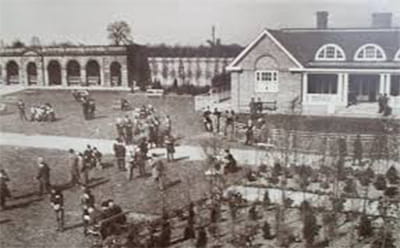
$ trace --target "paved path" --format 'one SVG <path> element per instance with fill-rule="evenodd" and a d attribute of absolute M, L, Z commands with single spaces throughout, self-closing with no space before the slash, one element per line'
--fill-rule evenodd
<path fill-rule="evenodd" d="M 5 145 L 23 147 L 29 147 L 51 149 L 65 150 L 66 151 L 71 148 L 77 151 L 83 151 L 86 147 L 89 144 L 96 147 L 104 154 L 112 154 L 113 152 L 112 148 L 114 141 L 110 140 L 60 136 L 34 135 L 30 135 L 14 133 L 4 133 L 0 132 L 0 145 Z M 282 153 L 275 151 L 266 152 L 268 151 L 257 149 L 229 149 L 239 164 L 254 165 L 258 165 L 262 162 L 272 165 L 278 159 L 284 162 L 284 157 Z M 206 159 L 206 156 L 202 147 L 193 145 L 183 145 L 181 146 L 177 146 L 175 156 L 176 159 L 185 159 L 191 161 Z M 321 157 L 319 155 L 309 154 L 291 153 L 288 159 L 290 165 L 295 161 L 297 163 L 301 163 L 319 165 Z M 393 164 L 400 171 L 400 163 L 392 161 L 389 163 L 384 163 L 385 166 L 379 166 L 374 168 L 376 172 L 383 173 Z M 165 155 L 165 148 L 157 148 L 150 151 L 153 153 Z M 347 165 L 351 166 L 351 161 L 349 160 Z M 326 163 L 329 163 L 329 158 L 326 158 Z"/>
<path fill-rule="evenodd" d="M 0 133 L 0 145 L 6 145 L 24 147 L 45 148 L 52 149 L 67 150 L 71 148 L 78 151 L 84 150 L 87 144 L 97 147 L 104 154 L 112 154 L 112 148 L 113 140 L 95 139 L 75 137 L 54 136 L 38 135 L 31 135 L 12 133 Z M 205 154 L 200 146 L 191 146 L 185 145 L 176 147 L 175 158 L 186 158 L 189 160 L 201 160 L 205 158 Z M 265 157 L 261 151 L 248 150 L 230 149 L 239 163 L 252 164 L 252 165 L 256 164 L 260 159 Z M 154 153 L 164 153 L 166 149 L 159 148 L 151 150 Z"/>

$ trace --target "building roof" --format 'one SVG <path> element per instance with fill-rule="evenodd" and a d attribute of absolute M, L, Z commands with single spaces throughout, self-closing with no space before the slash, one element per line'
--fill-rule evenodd
<path fill-rule="evenodd" d="M 18 48 L 14 48 L 8 47 L 0 49 L 0 56 L 28 56 L 32 55 L 49 56 L 77 55 L 85 56 L 88 55 L 126 55 L 127 46 L 115 46 L 93 45 L 85 45 L 83 46 L 48 46 L 32 47 L 30 46 Z"/>
<path fill-rule="evenodd" d="M 394 61 L 396 54 L 400 49 L 400 28 L 380 29 L 364 28 L 350 29 L 284 29 L 278 30 L 266 29 L 241 52 L 228 67 L 230 71 L 241 69 L 237 66 L 243 58 L 265 37 L 269 37 L 299 68 L 303 67 L 308 68 L 346 68 L 350 69 L 365 68 L 367 69 L 371 68 L 400 69 L 400 61 Z M 367 44 L 375 44 L 379 46 L 384 50 L 387 60 L 376 62 L 366 61 L 354 61 L 354 55 L 359 48 Z M 326 44 L 334 44 L 343 49 L 346 59 L 341 61 L 316 61 L 315 56 L 318 50 Z"/>
<path fill-rule="evenodd" d="M 321 62 L 317 63 L 314 62 L 315 55 L 319 48 L 326 44 L 335 44 L 339 46 L 344 50 L 346 57 L 346 61 L 334 61 L 335 66 L 353 67 L 356 66 L 381 66 L 393 66 L 397 63 L 389 63 L 394 60 L 396 52 L 400 50 L 400 29 L 392 28 L 394 29 L 294 29 L 268 30 L 304 67 L 323 66 L 331 66 L 332 63 Z M 375 44 L 383 48 L 387 58 L 387 63 L 373 63 L 369 62 L 361 63 L 354 63 L 353 59 L 356 52 L 359 48 L 366 44 Z"/>

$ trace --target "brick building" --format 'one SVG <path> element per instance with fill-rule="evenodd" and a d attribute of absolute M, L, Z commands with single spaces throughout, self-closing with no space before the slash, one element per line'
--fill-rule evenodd
<path fill-rule="evenodd" d="M 390 105 L 398 109 L 400 104 L 400 29 L 391 26 L 391 13 L 382 13 L 374 14 L 372 18 L 372 26 L 367 28 L 328 28 L 328 12 L 317 12 L 317 27 L 309 29 L 288 29 L 274 30 L 266 29 L 237 56 L 227 68 L 231 75 L 231 102 L 232 108 L 239 112 L 248 111 L 251 98 L 259 98 L 263 101 L 268 102 L 276 101 L 278 112 L 289 112 L 295 105 L 305 113 L 331 113 L 346 108 L 350 99 L 357 99 L 358 103 L 376 102 L 379 94 L 387 94 L 390 98 Z"/>

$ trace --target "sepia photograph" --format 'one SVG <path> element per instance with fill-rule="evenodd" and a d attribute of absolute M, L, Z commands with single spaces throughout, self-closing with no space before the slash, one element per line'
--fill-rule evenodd
<path fill-rule="evenodd" d="M 0 248 L 400 248 L 400 0 L 0 0 Z"/>

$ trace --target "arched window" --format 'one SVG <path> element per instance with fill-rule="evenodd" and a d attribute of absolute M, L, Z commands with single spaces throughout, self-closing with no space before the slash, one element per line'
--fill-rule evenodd
<path fill-rule="evenodd" d="M 321 47 L 318 50 L 315 57 L 315 60 L 330 61 L 343 61 L 346 59 L 345 54 L 342 48 L 339 46 L 335 44 L 326 44 Z"/>
<path fill-rule="evenodd" d="M 400 49 L 399 49 L 396 54 L 394 58 L 395 61 L 400 61 Z"/>
<path fill-rule="evenodd" d="M 361 46 L 356 52 L 354 58 L 354 60 L 359 61 L 382 61 L 386 60 L 386 56 L 383 49 L 379 46 L 375 44 L 368 44 Z"/>

